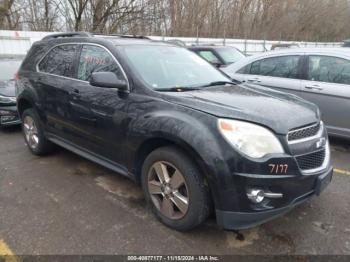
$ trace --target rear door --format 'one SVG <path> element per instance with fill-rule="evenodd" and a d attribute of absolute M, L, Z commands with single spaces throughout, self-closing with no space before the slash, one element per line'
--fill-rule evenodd
<path fill-rule="evenodd" d="M 344 136 L 350 136 L 350 123 L 349 119 L 350 109 L 350 59 L 346 59 L 338 56 L 328 56 L 320 54 L 317 54 L 308 56 L 305 80 L 302 81 L 302 97 L 318 105 L 322 114 L 322 118 L 326 124 L 329 131 L 329 133 Z"/>
<path fill-rule="evenodd" d="M 71 118 L 69 100 L 70 93 L 71 93 L 75 82 L 72 78 L 74 69 L 74 62 L 77 56 L 79 45 L 75 44 L 63 44 L 52 48 L 38 64 L 37 68 L 38 72 L 38 76 L 35 80 L 35 85 L 40 96 L 40 101 L 42 101 L 43 111 L 38 113 L 43 114 L 43 120 L 46 121 L 49 131 L 67 139 L 71 139 L 71 134 L 74 133 L 74 126 L 70 124 Z"/>
<path fill-rule="evenodd" d="M 292 55 L 282 55 L 260 59 L 253 62 L 248 65 L 243 69 L 245 72 L 244 78 L 244 82 L 256 84 L 275 89 L 281 91 L 295 94 L 300 96 L 301 84 L 301 76 L 302 58 L 303 58 L 302 54 L 294 54 Z"/>

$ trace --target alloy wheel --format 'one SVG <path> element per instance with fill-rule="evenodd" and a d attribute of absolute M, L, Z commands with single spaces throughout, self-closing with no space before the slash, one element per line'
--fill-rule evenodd
<path fill-rule="evenodd" d="M 189 198 L 188 189 L 184 177 L 180 171 L 173 165 L 167 162 L 163 161 L 158 161 L 153 164 L 148 174 L 148 191 L 151 197 L 153 203 L 158 210 L 165 216 L 170 219 L 180 219 L 185 216 L 188 210 L 189 204 Z"/>
<path fill-rule="evenodd" d="M 26 141 L 31 149 L 35 149 L 38 145 L 39 144 L 39 140 L 38 131 L 35 123 L 32 117 L 26 115 L 23 121 L 23 127 Z"/>

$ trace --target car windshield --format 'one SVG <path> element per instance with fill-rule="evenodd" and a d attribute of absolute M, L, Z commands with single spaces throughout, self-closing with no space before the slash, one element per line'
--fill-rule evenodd
<path fill-rule="evenodd" d="M 226 81 L 231 81 L 206 61 L 194 53 L 180 47 L 170 46 L 139 46 L 128 46 L 124 47 L 125 53 L 133 68 L 150 87 L 157 90 L 173 88 L 177 87 L 181 88 L 196 87 L 200 87 L 213 82 Z"/>
<path fill-rule="evenodd" d="M 231 64 L 236 62 L 241 59 L 245 57 L 243 53 L 242 53 L 238 50 L 234 48 L 228 47 L 224 48 L 219 48 L 216 50 L 225 62 L 227 64 Z"/>
<path fill-rule="evenodd" d="M 21 64 L 21 60 L 5 59 L 4 60 L 0 60 L 0 69 L 1 67 L 0 74 L 0 81 L 5 81 L 9 80 L 14 79 L 14 76 L 17 72 Z"/>

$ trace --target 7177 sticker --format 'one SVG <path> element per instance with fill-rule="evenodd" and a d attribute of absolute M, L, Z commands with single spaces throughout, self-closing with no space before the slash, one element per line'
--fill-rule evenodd
<path fill-rule="evenodd" d="M 269 164 L 270 169 L 270 173 L 273 174 L 286 174 L 288 170 L 288 164 Z"/>

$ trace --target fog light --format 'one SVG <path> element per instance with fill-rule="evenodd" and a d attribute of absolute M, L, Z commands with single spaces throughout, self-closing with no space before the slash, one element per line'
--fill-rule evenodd
<path fill-rule="evenodd" d="M 265 198 L 265 194 L 264 190 L 258 189 L 248 189 L 247 191 L 247 195 L 248 199 L 249 199 L 254 203 L 261 203 L 264 199 Z"/>

